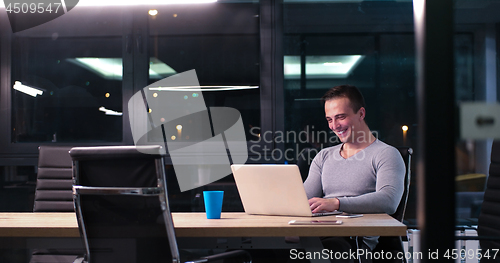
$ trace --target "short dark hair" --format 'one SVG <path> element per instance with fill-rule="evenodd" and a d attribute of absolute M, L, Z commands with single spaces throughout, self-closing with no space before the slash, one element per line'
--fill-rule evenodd
<path fill-rule="evenodd" d="M 338 98 L 348 98 L 350 102 L 352 108 L 355 113 L 357 113 L 361 107 L 366 107 L 364 98 L 359 89 L 354 86 L 350 85 L 340 85 L 334 87 L 327 91 L 321 99 L 323 103 L 330 100 Z"/>

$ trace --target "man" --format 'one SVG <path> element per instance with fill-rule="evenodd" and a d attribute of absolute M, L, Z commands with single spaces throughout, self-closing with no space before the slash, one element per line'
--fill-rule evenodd
<path fill-rule="evenodd" d="M 330 128 L 339 138 L 342 144 L 324 149 L 315 157 L 311 165 L 307 179 L 304 184 L 312 212 L 339 210 L 352 213 L 384 213 L 391 214 L 395 212 L 402 196 L 404 188 L 405 165 L 401 156 L 397 149 L 378 140 L 371 132 L 365 121 L 366 113 L 364 98 L 356 87 L 348 85 L 341 85 L 330 89 L 323 97 L 326 118 Z M 325 247 L 334 250 L 344 251 L 348 250 L 355 251 L 359 248 L 372 250 L 378 242 L 378 237 L 363 237 L 361 241 L 356 238 L 326 238 L 323 243 Z"/>

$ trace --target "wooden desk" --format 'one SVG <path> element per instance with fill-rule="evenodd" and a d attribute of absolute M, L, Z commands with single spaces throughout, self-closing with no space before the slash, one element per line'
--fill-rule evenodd
<path fill-rule="evenodd" d="M 386 214 L 367 214 L 359 218 L 342 219 L 343 225 L 302 225 L 288 225 L 289 220 L 336 220 L 335 216 L 322 217 L 313 219 L 301 217 L 292 217 L 270 216 L 247 215 L 243 213 L 223 213 L 221 219 L 206 219 L 205 213 L 172 213 L 177 237 L 273 237 L 296 236 L 312 237 L 323 236 L 402 236 L 406 235 L 406 226 Z M 0 237 L 79 237 L 79 232 L 75 214 L 71 213 L 0 213 Z"/>
<path fill-rule="evenodd" d="M 24 213 L 0 213 L 0 237 L 80 237 L 75 213 L 35 213 L 28 212 Z"/>
<path fill-rule="evenodd" d="M 173 213 L 174 222 L 176 233 L 179 237 L 211 237 L 215 236 L 234 237 L 265 237 L 300 236 L 393 236 L 401 236 L 406 235 L 406 226 L 386 214 L 367 214 L 359 218 L 342 219 L 343 225 L 288 225 L 289 220 L 338 220 L 335 216 L 322 217 L 318 218 L 268 216 L 250 215 L 242 213 L 223 213 L 221 219 L 217 220 L 207 220 L 204 213 Z"/>
<path fill-rule="evenodd" d="M 386 214 L 367 214 L 359 218 L 342 219 L 343 225 L 288 225 L 289 220 L 337 220 L 335 216 L 315 218 L 247 215 L 243 213 L 223 213 L 221 219 L 206 219 L 205 213 L 173 213 L 173 217 L 178 244 L 180 248 L 203 249 L 268 249 L 277 248 L 281 249 L 304 248 L 310 252 L 320 252 L 323 248 L 319 236 L 401 236 L 406 235 L 406 226 Z M 81 248 L 81 242 L 75 213 L 0 213 L 0 246 L 5 247 L 44 248 Z M 292 243 L 283 238 L 292 236 L 301 236 Z M 330 261 L 323 259 L 314 260 L 314 262 L 328 263 Z"/>

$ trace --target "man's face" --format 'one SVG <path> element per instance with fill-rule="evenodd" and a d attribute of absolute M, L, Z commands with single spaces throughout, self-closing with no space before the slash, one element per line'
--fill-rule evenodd
<path fill-rule="evenodd" d="M 348 98 L 335 98 L 337 99 L 332 99 L 325 102 L 325 114 L 330 128 L 339 138 L 343 143 L 349 142 L 353 143 L 355 142 L 354 137 L 357 133 L 362 132 L 361 128 L 365 115 L 365 109 L 362 107 L 356 114 L 351 106 L 350 102 Z"/>

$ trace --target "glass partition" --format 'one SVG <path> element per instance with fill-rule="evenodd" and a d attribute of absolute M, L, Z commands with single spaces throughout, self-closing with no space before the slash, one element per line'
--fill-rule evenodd
<path fill-rule="evenodd" d="M 211 4 L 157 6 L 134 8 L 117 7 L 112 9 L 77 6 L 67 14 L 37 27 L 16 33 L 6 32 L 7 15 L 2 13 L 1 65 L 2 117 L 4 126 L 0 128 L 0 153 L 4 159 L 29 156 L 31 165 L 35 164 L 36 146 L 42 143 L 132 144 L 126 106 L 129 98 L 144 87 L 169 76 L 194 69 L 198 77 L 200 93 L 185 94 L 190 99 L 202 94 L 205 107 L 232 107 L 240 112 L 246 137 L 250 145 L 263 135 L 263 146 L 257 152 L 279 150 L 282 157 L 269 162 L 297 163 L 302 160 L 309 164 L 319 150 L 340 142 L 328 128 L 320 98 L 331 87 L 342 84 L 356 85 L 363 92 L 367 105 L 367 123 L 379 139 L 393 146 L 408 146 L 417 150 L 417 123 L 415 79 L 415 48 L 412 1 L 316 1 L 284 0 L 281 5 L 262 5 L 257 1 L 222 0 Z M 464 102 L 481 102 L 496 103 L 498 99 L 498 30 L 500 2 L 486 1 L 455 1 L 455 99 L 458 107 Z M 461 138 L 457 131 L 458 140 L 456 145 L 457 167 L 456 187 L 457 201 L 457 222 L 470 225 L 476 223 L 488 174 L 492 139 Z M 416 226 L 416 180 L 413 176 L 406 215 L 407 224 Z M 282 19 L 273 24 L 272 33 L 261 25 L 261 10 L 267 12 L 267 18 Z M 264 56 L 262 43 L 269 45 L 278 58 Z M 263 75 L 263 56 L 271 62 L 265 70 L 284 73 Z M 191 143 L 193 139 L 185 130 L 176 140 Z M 276 33 L 281 41 L 264 38 Z M 260 155 L 254 162 L 268 162 Z M 412 162 L 412 174 L 416 175 L 417 166 Z M 263 89 L 260 82 L 273 83 Z M 262 132 L 261 127 L 272 127 Z"/>
<path fill-rule="evenodd" d="M 199 5 L 187 5 L 159 6 L 149 11 L 148 20 L 150 36 L 149 43 L 149 85 L 163 78 L 194 69 L 196 73 L 200 87 L 193 87 L 195 92 L 187 94 L 186 101 L 202 97 L 206 107 L 230 107 L 238 110 L 241 114 L 247 141 L 255 139 L 254 127 L 261 127 L 261 105 L 260 70 L 259 4 L 246 1 L 221 2 Z M 184 136 L 176 137 L 175 141 L 190 141 L 195 140 L 195 136 L 189 136 L 189 130 L 183 128 Z M 157 91 L 158 96 L 162 96 L 161 91 Z M 158 73 L 157 69 L 163 71 Z"/>
<path fill-rule="evenodd" d="M 318 150 L 340 142 L 328 128 L 320 98 L 331 87 L 342 84 L 356 85 L 364 94 L 367 106 L 367 124 L 379 139 L 393 146 L 408 146 L 417 151 L 417 129 L 415 59 L 415 41 L 413 25 L 413 1 L 315 1 L 285 0 L 283 4 L 284 30 L 283 40 L 285 133 L 289 135 L 284 149 L 289 150 L 288 161 L 292 163 L 311 162 Z M 464 102 L 477 102 L 498 103 L 498 94 L 498 28 L 500 3 L 492 1 L 455 1 L 455 34 L 454 38 L 455 80 L 455 98 L 457 109 Z M 461 138 L 457 129 L 456 155 L 457 159 L 456 190 L 457 225 L 476 225 L 490 161 L 492 139 L 475 139 Z M 416 227 L 416 164 L 412 162 L 412 179 L 405 219 L 409 226 Z"/>
<path fill-rule="evenodd" d="M 499 35 L 498 24 L 500 20 L 500 3 L 496 1 L 455 1 L 454 19 L 455 29 L 455 96 L 460 115 L 457 135 L 458 139 L 456 145 L 456 169 L 457 173 L 455 179 L 457 226 L 463 227 L 476 226 L 482 205 L 484 193 L 490 170 L 491 156 L 491 150 L 493 138 L 476 129 L 481 126 L 476 122 L 464 122 L 463 115 L 468 114 L 474 114 L 472 110 L 464 108 L 465 103 L 480 103 L 491 106 L 498 105 L 498 69 Z M 496 112 L 487 110 L 482 112 L 497 116 Z M 461 234 L 476 233 L 470 229 Z M 467 130 L 472 130 L 476 131 L 472 137 Z"/>
<path fill-rule="evenodd" d="M 145 96 L 152 101 L 150 107 L 151 118 L 169 118 L 167 112 L 155 116 L 153 107 L 163 107 L 167 100 L 180 107 L 172 110 L 180 116 L 173 125 L 162 125 L 164 135 L 148 136 L 149 141 L 166 141 L 168 150 L 194 145 L 198 142 L 212 138 L 213 130 L 202 131 L 201 127 L 210 127 L 214 119 L 214 107 L 226 107 L 236 109 L 240 114 L 249 152 L 251 146 L 258 138 L 262 125 L 262 101 L 265 96 L 260 86 L 261 66 L 260 6 L 259 1 L 217 1 L 219 2 L 196 5 L 180 5 L 156 6 L 142 12 L 147 18 L 149 64 L 147 85 L 149 85 L 176 74 L 195 70 L 197 78 L 197 85 L 180 83 L 178 87 L 151 88 L 145 91 Z M 204 211 L 202 190 L 224 190 L 225 200 L 224 211 L 243 211 L 237 190 L 231 175 L 205 186 L 181 193 L 175 176 L 180 166 L 174 171 L 173 166 L 167 165 L 168 183 L 173 211 Z M 193 107 L 208 108 L 207 114 L 202 113 L 182 115 L 180 108 L 185 106 L 188 112 Z M 236 153 L 228 145 L 224 146 L 233 157 Z M 177 96 L 178 100 L 167 99 L 161 100 L 166 96 Z M 214 150 L 218 145 L 213 143 Z"/>
<path fill-rule="evenodd" d="M 12 142 L 49 142 L 122 141 L 122 105 L 121 72 L 122 64 L 120 56 L 121 38 L 117 37 L 76 39 L 62 37 L 57 39 L 16 37 L 14 41 L 14 53 L 18 55 L 13 62 L 13 109 L 12 113 L 13 119 Z M 26 92 L 27 88 L 35 90 L 35 96 Z M 66 49 L 69 45 L 73 49 Z"/>
<path fill-rule="evenodd" d="M 11 141 L 15 143 L 33 142 L 37 143 L 58 142 L 121 142 L 123 137 L 122 78 L 122 29 L 120 12 L 104 12 L 88 8 L 77 8 L 64 16 L 37 27 L 16 33 L 12 35 L 12 63 L 11 70 L 12 118 Z"/>
<path fill-rule="evenodd" d="M 284 15 L 284 83 L 285 129 L 287 133 L 298 135 L 287 140 L 285 148 L 289 150 L 288 161 L 305 167 L 302 171 L 306 176 L 308 166 L 319 150 L 340 143 L 334 133 L 329 130 L 320 99 L 327 90 L 337 85 L 348 84 L 358 87 L 365 97 L 367 114 L 366 120 L 368 125 L 377 138 L 391 145 L 415 147 L 416 142 L 415 67 L 415 49 L 413 29 L 413 7 L 411 1 L 352 1 L 348 2 L 326 1 L 317 2 L 299 1 L 284 1 L 283 9 Z M 410 198 L 407 216 L 415 219 L 415 198 Z M 406 131 L 401 130 L 403 126 L 407 127 Z M 415 195 L 414 189 L 410 194 Z"/>

